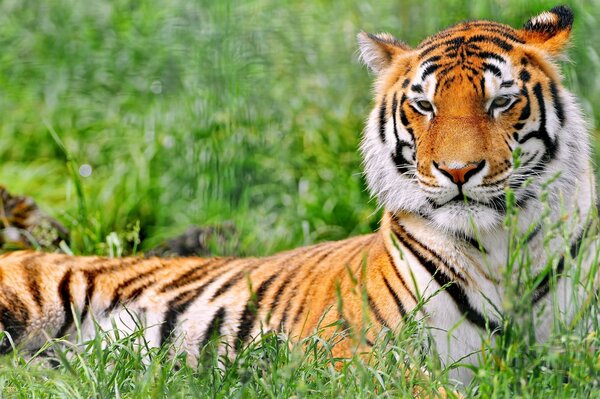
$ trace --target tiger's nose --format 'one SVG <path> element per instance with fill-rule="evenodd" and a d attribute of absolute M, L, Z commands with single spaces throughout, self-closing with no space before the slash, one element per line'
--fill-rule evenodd
<path fill-rule="evenodd" d="M 467 182 L 469 178 L 470 178 L 482 170 L 485 165 L 485 160 L 476 162 L 472 162 L 464 166 L 455 168 L 450 167 L 443 162 L 439 164 L 433 160 L 434 167 L 451 180 L 457 185 L 461 185 Z"/>

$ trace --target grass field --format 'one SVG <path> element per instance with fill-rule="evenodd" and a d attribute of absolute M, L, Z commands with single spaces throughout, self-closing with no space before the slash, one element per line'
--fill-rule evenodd
<path fill-rule="evenodd" d="M 233 223 L 236 233 L 235 245 L 214 246 L 213 254 L 262 255 L 297 246 L 369 232 L 377 226 L 380 212 L 365 190 L 357 148 L 363 123 L 371 107 L 371 76 L 357 61 L 355 38 L 357 31 L 388 31 L 412 45 L 449 24 L 465 19 L 488 18 L 520 26 L 528 17 L 553 6 L 554 2 L 535 0 L 470 1 L 464 0 L 339 1 L 207 0 L 138 1 L 14 0 L 0 2 L 0 182 L 14 192 L 29 195 L 73 231 L 72 252 L 80 254 L 108 254 L 107 235 L 116 232 L 126 253 L 131 251 L 138 222 L 142 250 L 185 230 L 186 226 Z M 145 363 L 125 338 L 102 348 L 100 340 L 91 343 L 87 350 L 61 358 L 59 368 L 49 369 L 15 356 L 0 359 L 0 392 L 7 397 L 224 397 L 406 397 L 412 391 L 396 361 L 403 356 L 404 341 L 419 340 L 417 323 L 395 340 L 394 351 L 375 353 L 375 366 L 357 362 L 338 373 L 329 365 L 326 352 L 307 357 L 272 335 L 250 348 L 229 367 L 217 367 L 217 360 L 209 356 L 204 368 L 179 367 L 163 348 Z M 471 397 L 583 398 L 600 396 L 600 338 L 567 333 L 557 341 L 537 348 L 516 337 L 492 352 L 466 393 Z M 600 120 L 600 1 L 566 1 L 576 13 L 571 61 L 563 65 L 566 85 L 578 94 L 594 131 Z M 439 384 L 450 386 L 438 364 L 428 364 Z M 82 164 L 91 166 L 90 176 L 79 174 Z M 314 340 L 305 344 L 318 351 Z"/>

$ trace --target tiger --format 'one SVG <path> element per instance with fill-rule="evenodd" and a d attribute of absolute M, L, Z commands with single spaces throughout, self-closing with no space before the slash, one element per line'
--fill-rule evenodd
<path fill-rule="evenodd" d="M 578 301 L 586 295 L 581 282 L 594 275 L 598 241 L 589 242 L 578 273 L 570 273 L 566 267 L 587 236 L 595 206 L 595 187 L 589 148 L 589 132 L 576 98 L 562 84 L 557 62 L 563 58 L 573 24 L 573 12 L 560 5 L 533 17 L 520 29 L 487 20 L 463 21 L 425 39 L 414 48 L 386 33 L 358 33 L 359 57 L 374 75 L 374 106 L 366 121 L 361 146 L 367 187 L 384 210 L 379 229 L 374 233 L 303 247 L 265 257 L 111 258 L 22 251 L 0 256 L 0 330 L 6 334 L 0 348 L 3 354 L 15 348 L 33 352 L 50 338 L 61 337 L 84 342 L 94 337 L 98 330 L 116 328 L 124 334 L 142 326 L 146 345 L 156 347 L 175 341 L 190 363 L 196 362 L 211 337 L 220 336 L 220 343 L 231 356 L 262 333 L 272 331 L 297 341 L 316 332 L 327 339 L 340 329 L 349 332 L 332 347 L 332 355 L 339 360 L 370 349 L 382 331 L 399 331 L 408 316 L 417 314 L 426 327 L 442 363 L 449 366 L 458 362 L 477 365 L 483 340 L 495 340 L 504 327 L 506 276 L 510 261 L 511 240 L 506 222 L 512 203 L 517 210 L 515 232 L 525 239 L 535 285 L 530 300 L 535 311 L 535 338 L 540 342 L 548 338 L 558 308 L 562 316 L 571 318 Z M 473 377 L 472 367 L 455 367 L 450 375 L 467 385 Z M 549 233 L 550 226 L 560 221 L 568 231 L 568 240 Z M 364 339 L 356 339 L 352 331 L 364 331 Z M 517 264 L 509 278 L 520 272 Z"/>

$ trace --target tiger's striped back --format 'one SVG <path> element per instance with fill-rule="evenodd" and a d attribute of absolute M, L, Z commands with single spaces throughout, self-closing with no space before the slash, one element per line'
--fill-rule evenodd
<path fill-rule="evenodd" d="M 262 331 L 283 331 L 295 337 L 302 337 L 312 333 L 325 315 L 328 320 L 335 321 L 342 317 L 337 308 L 336 288 L 340 283 L 349 319 L 360 318 L 360 297 L 350 294 L 356 284 L 348 283 L 347 275 L 359 276 L 364 257 L 385 259 L 385 250 L 378 235 L 368 235 L 337 242 L 326 243 L 281 253 L 265 258 L 179 258 L 172 259 L 142 258 L 109 259 L 98 257 L 80 257 L 24 251 L 5 254 L 0 259 L 0 324 L 16 343 L 23 342 L 27 347 L 36 348 L 45 340 L 43 331 L 57 338 L 73 332 L 76 324 L 71 307 L 79 317 L 84 338 L 92 336 L 95 331 L 94 322 L 110 331 L 114 320 L 123 331 L 133 331 L 138 321 L 131 319 L 131 314 L 137 315 L 146 327 L 145 337 L 152 345 L 160 345 L 172 339 L 182 339 L 192 359 L 213 335 L 224 335 L 230 347 L 238 347 Z M 384 263 L 392 274 L 395 270 L 390 263 Z M 3 350 L 11 348 L 5 339 Z M 390 280 L 398 284 L 390 273 Z"/>

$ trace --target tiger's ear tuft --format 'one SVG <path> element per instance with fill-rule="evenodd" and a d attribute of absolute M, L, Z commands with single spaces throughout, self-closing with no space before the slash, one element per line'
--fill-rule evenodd
<path fill-rule="evenodd" d="M 391 35 L 386 33 L 372 34 L 365 32 L 360 32 L 357 36 L 360 52 L 360 58 L 373 72 L 378 73 L 387 68 L 395 57 L 404 53 L 410 51 L 410 47 L 404 43 L 396 39 Z"/>
<path fill-rule="evenodd" d="M 553 56 L 560 56 L 564 48 L 568 44 L 574 18 L 572 10 L 568 6 L 560 5 L 529 19 L 521 31 L 526 42 L 541 48 Z"/>

